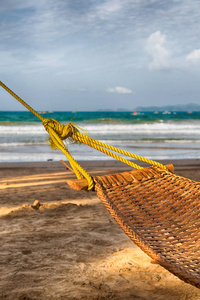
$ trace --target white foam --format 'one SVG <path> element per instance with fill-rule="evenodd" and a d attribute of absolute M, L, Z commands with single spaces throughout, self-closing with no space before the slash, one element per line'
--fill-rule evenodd
<path fill-rule="evenodd" d="M 93 124 L 87 125 L 89 124 L 84 124 L 81 126 L 89 132 L 89 136 L 90 134 L 115 135 L 113 136 L 119 135 L 134 134 L 132 135 L 145 134 L 163 134 L 168 133 L 172 135 L 174 133 L 183 134 L 181 133 L 194 134 L 200 134 L 200 121 L 194 121 L 186 122 L 163 122 L 135 124 Z M 14 135 L 12 134 L 19 135 L 48 135 L 44 128 L 42 124 L 26 124 L 24 125 L 17 125 L 5 126 L 0 125 L 0 135 Z"/>
<path fill-rule="evenodd" d="M 200 134 L 200 122 L 194 121 L 192 122 L 177 122 L 171 123 L 173 122 L 154 123 L 132 124 L 96 124 L 88 125 L 84 126 L 85 129 L 89 131 L 90 134 L 116 135 L 123 134 L 125 135 L 129 133 L 133 134 L 163 134 L 167 133 L 172 135 L 174 133 L 183 134 L 187 133 L 188 134 Z"/>
<path fill-rule="evenodd" d="M 25 124 L 27 125 L 20 125 L 2 126 L 1 124 L 0 129 L 0 135 L 42 135 L 47 134 L 47 133 L 44 128 L 42 124 L 38 125 L 29 125 Z"/>
<path fill-rule="evenodd" d="M 80 126 L 89 131 L 89 135 L 108 144 L 116 146 L 120 148 L 137 154 L 143 156 L 156 160 L 160 159 L 179 158 L 200 158 L 200 151 L 184 149 L 191 147 L 196 148 L 198 143 L 200 144 L 200 121 L 195 121 L 176 122 L 171 121 L 167 122 L 148 123 L 136 124 L 108 124 L 102 123 L 84 124 Z M 0 126 L 0 161 L 45 161 L 49 159 L 57 160 L 64 159 L 64 155 L 58 151 L 51 151 L 45 139 L 49 136 L 41 123 L 35 124 L 14 125 Z M 77 160 L 90 160 L 111 159 L 111 158 L 85 146 L 71 145 L 69 149 Z M 163 142 L 166 147 L 176 143 L 183 149 L 148 149 L 148 145 L 156 147 L 163 146 Z M 130 149 L 135 146 L 141 146 L 141 149 Z"/>
<path fill-rule="evenodd" d="M 9 142 L 4 143 L 0 143 L 0 147 L 15 147 L 28 146 L 47 145 L 47 142 L 40 142 L 34 141 L 36 142 L 32 141 L 34 142 L 13 142 L 9 143 Z"/>

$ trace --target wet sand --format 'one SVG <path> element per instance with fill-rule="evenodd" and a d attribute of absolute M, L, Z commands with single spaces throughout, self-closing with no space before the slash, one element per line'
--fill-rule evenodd
<path fill-rule="evenodd" d="M 0 247 L 1 251 L 0 268 L 0 299 L 38 300 L 69 299 L 156 299 L 184 300 L 189 299 L 193 300 L 200 299 L 200 290 L 183 282 L 160 266 L 151 263 L 151 259 L 138 248 L 124 233 L 111 217 L 94 192 L 80 192 L 72 190 L 66 185 L 66 179 L 75 176 L 59 162 L 46 162 L 44 163 L 0 163 L 0 224 L 1 230 Z M 101 162 L 83 162 L 82 164 L 92 175 L 112 173 L 131 169 L 117 162 L 103 161 Z M 178 160 L 174 162 L 176 173 L 200 182 L 200 160 Z M 32 207 L 36 200 L 40 203 L 40 207 Z"/>

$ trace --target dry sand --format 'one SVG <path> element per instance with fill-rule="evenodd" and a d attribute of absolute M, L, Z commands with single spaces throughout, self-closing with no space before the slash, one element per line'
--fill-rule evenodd
<path fill-rule="evenodd" d="M 73 176 L 60 162 L 47 162 L 45 163 L 22 163 L 0 164 L 0 224 L 1 228 L 0 249 L 0 299 L 38 300 L 69 299 L 134 299 L 193 300 L 200 299 L 200 290 L 181 281 L 162 267 L 151 263 L 151 259 L 133 244 L 111 217 L 97 197 L 95 193 L 79 192 L 71 190 L 64 181 Z M 200 164 L 199 160 L 185 161 L 174 161 L 176 173 L 195 180 L 200 181 Z M 88 162 L 87 167 L 91 174 L 99 174 L 127 170 L 127 167 L 123 166 L 117 162 Z M 38 210 L 31 206 L 37 199 L 41 204 Z"/>

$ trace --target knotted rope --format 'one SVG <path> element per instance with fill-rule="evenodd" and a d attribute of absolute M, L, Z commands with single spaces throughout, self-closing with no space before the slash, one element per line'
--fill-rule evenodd
<path fill-rule="evenodd" d="M 46 131 L 50 134 L 51 131 L 51 129 L 56 133 L 61 140 L 69 139 L 71 143 L 74 143 L 74 139 L 73 141 L 72 136 L 75 132 L 78 132 L 78 127 L 70 123 L 66 124 L 67 125 L 60 124 L 57 120 L 53 119 L 44 119 L 43 124 Z M 51 134 L 49 140 L 51 148 L 55 150 L 57 147 L 53 141 Z"/>
<path fill-rule="evenodd" d="M 0 85 L 9 93 L 30 111 L 37 117 L 42 121 L 45 129 L 49 134 L 49 139 L 50 145 L 52 149 L 60 149 L 67 158 L 71 165 L 78 179 L 82 178 L 82 174 L 87 180 L 88 182 L 88 191 L 93 190 L 94 183 L 92 178 L 80 165 L 71 155 L 68 150 L 63 141 L 67 139 L 72 143 L 83 143 L 124 163 L 136 169 L 142 169 L 144 168 L 114 153 L 115 152 L 159 167 L 163 169 L 167 169 L 164 165 L 157 162 L 140 156 L 120 149 L 106 144 L 91 138 L 86 134 L 81 133 L 80 131 L 85 132 L 84 130 L 73 124 L 69 122 L 69 123 L 65 125 L 61 125 L 57 120 L 53 119 L 46 119 L 44 118 L 30 106 L 4 84 L 0 80 Z"/>

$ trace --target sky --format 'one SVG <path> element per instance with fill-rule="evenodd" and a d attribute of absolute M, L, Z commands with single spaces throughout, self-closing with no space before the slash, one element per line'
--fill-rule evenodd
<path fill-rule="evenodd" d="M 37 110 L 70 111 L 90 111 L 102 109 L 118 109 L 131 110 L 138 106 L 164 105 L 196 103 L 200 104 L 200 0 L 55 0 L 0 0 L 0 80 Z M 0 87 L 0 110 L 25 110 L 22 106 Z"/>

